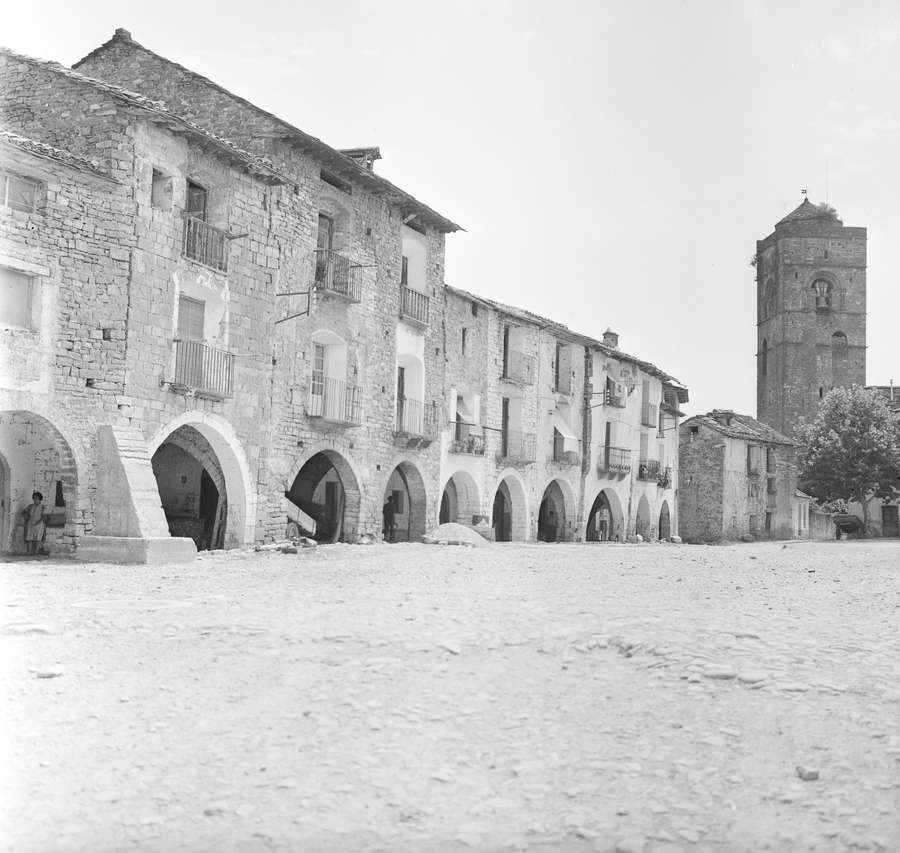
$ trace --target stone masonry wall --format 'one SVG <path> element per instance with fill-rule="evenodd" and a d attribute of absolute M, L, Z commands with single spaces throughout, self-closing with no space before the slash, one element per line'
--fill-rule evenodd
<path fill-rule="evenodd" d="M 695 435 L 690 425 L 681 425 L 680 431 L 679 532 L 686 542 L 719 542 L 724 537 L 724 469 L 725 439 L 721 434 L 701 425 Z"/>

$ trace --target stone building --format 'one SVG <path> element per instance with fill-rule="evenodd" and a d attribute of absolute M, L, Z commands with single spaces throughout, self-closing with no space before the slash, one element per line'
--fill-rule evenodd
<path fill-rule="evenodd" d="M 718 410 L 688 418 L 679 426 L 681 469 L 679 492 L 680 534 L 687 542 L 735 541 L 743 537 L 779 539 L 792 539 L 809 529 L 809 519 L 803 509 L 807 497 L 796 493 L 796 443 L 755 419 L 726 410 Z"/>
<path fill-rule="evenodd" d="M 773 233 L 758 243 L 755 257 L 757 276 L 757 416 L 762 422 L 787 435 L 792 435 L 801 418 L 812 420 L 824 395 L 834 387 L 866 384 L 866 228 L 844 226 L 833 208 L 806 200 L 777 224 Z M 870 507 L 871 531 L 877 535 L 900 536 L 897 501 L 874 500 Z M 892 386 L 872 386 L 884 396 L 893 399 Z M 821 535 L 822 525 L 813 526 L 813 535 Z M 859 506 L 850 509 L 861 515 Z"/>
<path fill-rule="evenodd" d="M 449 426 L 443 440 L 441 519 L 467 522 L 480 516 L 491 523 L 497 540 L 580 541 L 625 541 L 639 534 L 645 539 L 667 539 L 677 533 L 675 486 L 677 480 L 679 403 L 688 401 L 688 389 L 653 365 L 618 350 L 618 337 L 609 331 L 600 342 L 540 316 L 450 287 L 446 288 L 448 328 L 454 330 L 447 346 L 447 391 Z"/>
<path fill-rule="evenodd" d="M 865 383 L 866 319 L 866 228 L 844 226 L 833 208 L 805 201 L 776 224 L 774 232 L 756 244 L 757 313 L 757 418 L 782 433 L 790 435 L 800 418 L 814 418 L 820 400 L 833 387 Z"/>
<path fill-rule="evenodd" d="M 22 511 L 35 488 L 43 492 L 52 521 L 44 547 L 56 552 L 127 561 L 186 560 L 199 548 L 228 548 L 276 539 L 300 525 L 325 542 L 381 535 L 385 500 L 393 502 L 396 540 L 416 540 L 441 518 L 493 525 L 497 539 L 583 540 L 676 534 L 674 429 L 688 391 L 656 367 L 619 351 L 614 336 L 599 342 L 537 315 L 445 286 L 444 237 L 460 227 L 376 173 L 377 148 L 337 150 L 210 81 L 140 45 L 121 29 L 115 36 L 71 69 L 6 51 L 0 54 L 0 177 L 0 284 L 0 552 L 22 551 Z"/>

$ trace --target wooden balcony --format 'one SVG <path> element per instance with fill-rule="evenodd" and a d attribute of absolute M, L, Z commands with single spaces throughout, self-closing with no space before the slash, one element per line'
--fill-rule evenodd
<path fill-rule="evenodd" d="M 319 291 L 336 294 L 354 302 L 361 302 L 361 266 L 352 262 L 349 258 L 330 250 L 317 249 L 314 254 L 315 267 L 314 276 L 315 287 Z"/>
<path fill-rule="evenodd" d="M 338 425 L 357 426 L 361 424 L 362 417 L 361 406 L 361 389 L 344 381 L 324 376 L 314 370 L 311 383 L 307 413 L 310 418 L 320 418 L 324 421 Z"/>
<path fill-rule="evenodd" d="M 177 389 L 191 390 L 199 395 L 215 399 L 224 399 L 232 396 L 234 380 L 234 354 L 226 351 L 209 346 L 199 341 L 175 339 L 175 373 L 171 384 Z"/>
<path fill-rule="evenodd" d="M 183 233 L 182 252 L 183 256 L 220 272 L 227 272 L 227 265 L 229 239 L 225 231 L 211 226 L 203 220 L 192 216 L 185 216 L 183 220 Z"/>
<path fill-rule="evenodd" d="M 401 285 L 401 297 L 400 316 L 405 319 L 412 321 L 422 326 L 427 326 L 429 322 L 429 300 L 428 296 L 403 285 Z"/>

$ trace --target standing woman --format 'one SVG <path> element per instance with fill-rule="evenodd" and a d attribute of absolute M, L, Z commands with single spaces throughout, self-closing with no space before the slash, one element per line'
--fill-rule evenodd
<path fill-rule="evenodd" d="M 45 529 L 45 511 L 42 503 L 43 495 L 36 490 L 32 495 L 33 503 L 24 510 L 25 520 L 25 539 L 27 547 L 27 555 L 32 556 L 37 554 L 43 540 Z"/>

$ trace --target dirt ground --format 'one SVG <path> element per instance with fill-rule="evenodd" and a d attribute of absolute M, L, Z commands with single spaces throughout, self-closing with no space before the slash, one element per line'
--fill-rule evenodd
<path fill-rule="evenodd" d="M 0 735 L 0 851 L 35 851 L 482 851 L 787 851 L 900 850 L 900 542 L 842 542 L 711 547 L 662 545 L 498 545 L 481 549 L 418 545 L 328 546 L 295 555 L 237 552 L 206 554 L 189 566 L 148 568 L 21 561 L 0 565 L 3 731 Z"/>

